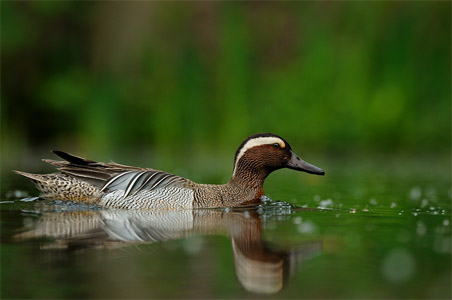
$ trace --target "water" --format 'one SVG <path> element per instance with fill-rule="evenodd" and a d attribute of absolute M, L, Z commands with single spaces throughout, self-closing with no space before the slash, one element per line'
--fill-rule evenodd
<path fill-rule="evenodd" d="M 38 199 L 34 191 L 25 189 L 22 181 L 14 181 L 3 194 L 0 206 L 2 227 L 1 254 L 2 298 L 301 298 L 409 298 L 424 299 L 451 298 L 451 193 L 448 172 L 415 173 L 412 168 L 408 173 L 395 172 L 350 174 L 344 173 L 318 177 L 287 171 L 269 177 L 265 187 L 270 198 L 257 208 L 184 211 L 131 211 L 113 210 L 67 202 Z"/>

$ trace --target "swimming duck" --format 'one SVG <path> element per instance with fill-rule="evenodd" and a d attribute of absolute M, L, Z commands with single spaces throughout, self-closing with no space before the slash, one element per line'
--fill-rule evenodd
<path fill-rule="evenodd" d="M 266 177 L 272 172 L 278 169 L 286 168 L 324 176 L 323 170 L 304 161 L 292 151 L 290 146 L 286 140 L 277 135 L 269 133 L 253 134 L 243 141 L 238 148 L 235 155 L 233 174 L 228 183 L 221 185 L 199 184 L 182 177 L 157 170 L 123 165 L 112 162 L 108 163 L 97 162 L 60 151 L 51 151 L 65 160 L 59 161 L 46 159 L 42 160 L 54 166 L 62 172 L 47 174 L 32 174 L 19 171 L 15 172 L 28 178 L 34 183 L 44 198 L 88 202 L 111 208 L 132 209 L 181 209 L 204 208 L 250 206 L 259 204 L 264 193 L 263 184 Z"/>

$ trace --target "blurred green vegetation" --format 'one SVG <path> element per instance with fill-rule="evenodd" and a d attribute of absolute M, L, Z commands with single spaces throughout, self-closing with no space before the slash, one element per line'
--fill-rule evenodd
<path fill-rule="evenodd" d="M 36 157 L 52 149 L 60 149 L 101 160 L 131 156 L 132 161 L 159 154 L 171 156 L 182 153 L 188 158 L 205 155 L 228 155 L 230 162 L 237 146 L 249 134 L 268 131 L 283 135 L 303 156 L 303 151 L 331 153 L 348 152 L 446 153 L 450 150 L 451 2 L 427 1 L 405 2 L 391 1 L 359 2 L 201 2 L 18 1 L 1 1 L 2 114 L 1 123 L 2 168 L 20 168 L 19 162 L 28 163 L 26 157 Z"/>

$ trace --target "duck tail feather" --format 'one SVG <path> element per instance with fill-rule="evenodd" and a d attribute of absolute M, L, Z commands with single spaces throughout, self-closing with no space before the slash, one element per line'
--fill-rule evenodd
<path fill-rule="evenodd" d="M 84 158 L 67 153 L 62 151 L 56 150 L 52 150 L 52 154 L 53 153 L 63 159 L 72 164 L 79 165 L 88 165 L 97 162 L 90 160 L 88 160 Z"/>
<path fill-rule="evenodd" d="M 34 182 L 44 182 L 46 180 L 44 176 L 39 174 L 34 174 L 20 171 L 14 170 L 12 171 L 17 174 L 18 174 L 27 178 Z"/>
<path fill-rule="evenodd" d="M 42 159 L 42 161 L 52 165 L 56 167 L 63 167 L 68 165 L 70 164 L 66 161 L 60 161 L 49 159 Z"/>

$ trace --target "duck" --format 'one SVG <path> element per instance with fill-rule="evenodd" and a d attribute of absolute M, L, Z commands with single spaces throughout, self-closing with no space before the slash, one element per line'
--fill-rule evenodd
<path fill-rule="evenodd" d="M 56 167 L 59 172 L 47 174 L 35 174 L 19 171 L 13 171 L 31 180 L 40 192 L 42 198 L 75 201 L 90 203 L 108 208 L 127 209 L 154 209 L 171 210 L 205 208 L 248 207 L 260 204 L 264 195 L 263 184 L 267 176 L 275 170 L 285 168 L 317 175 L 325 175 L 323 170 L 301 159 L 292 149 L 288 142 L 278 135 L 271 133 L 258 133 L 247 137 L 239 146 L 235 154 L 233 172 L 229 181 L 225 184 L 200 184 L 183 177 L 160 170 L 123 165 L 114 162 L 104 163 L 90 160 L 61 151 L 51 151 L 64 160 L 43 159 L 43 161 Z"/>

